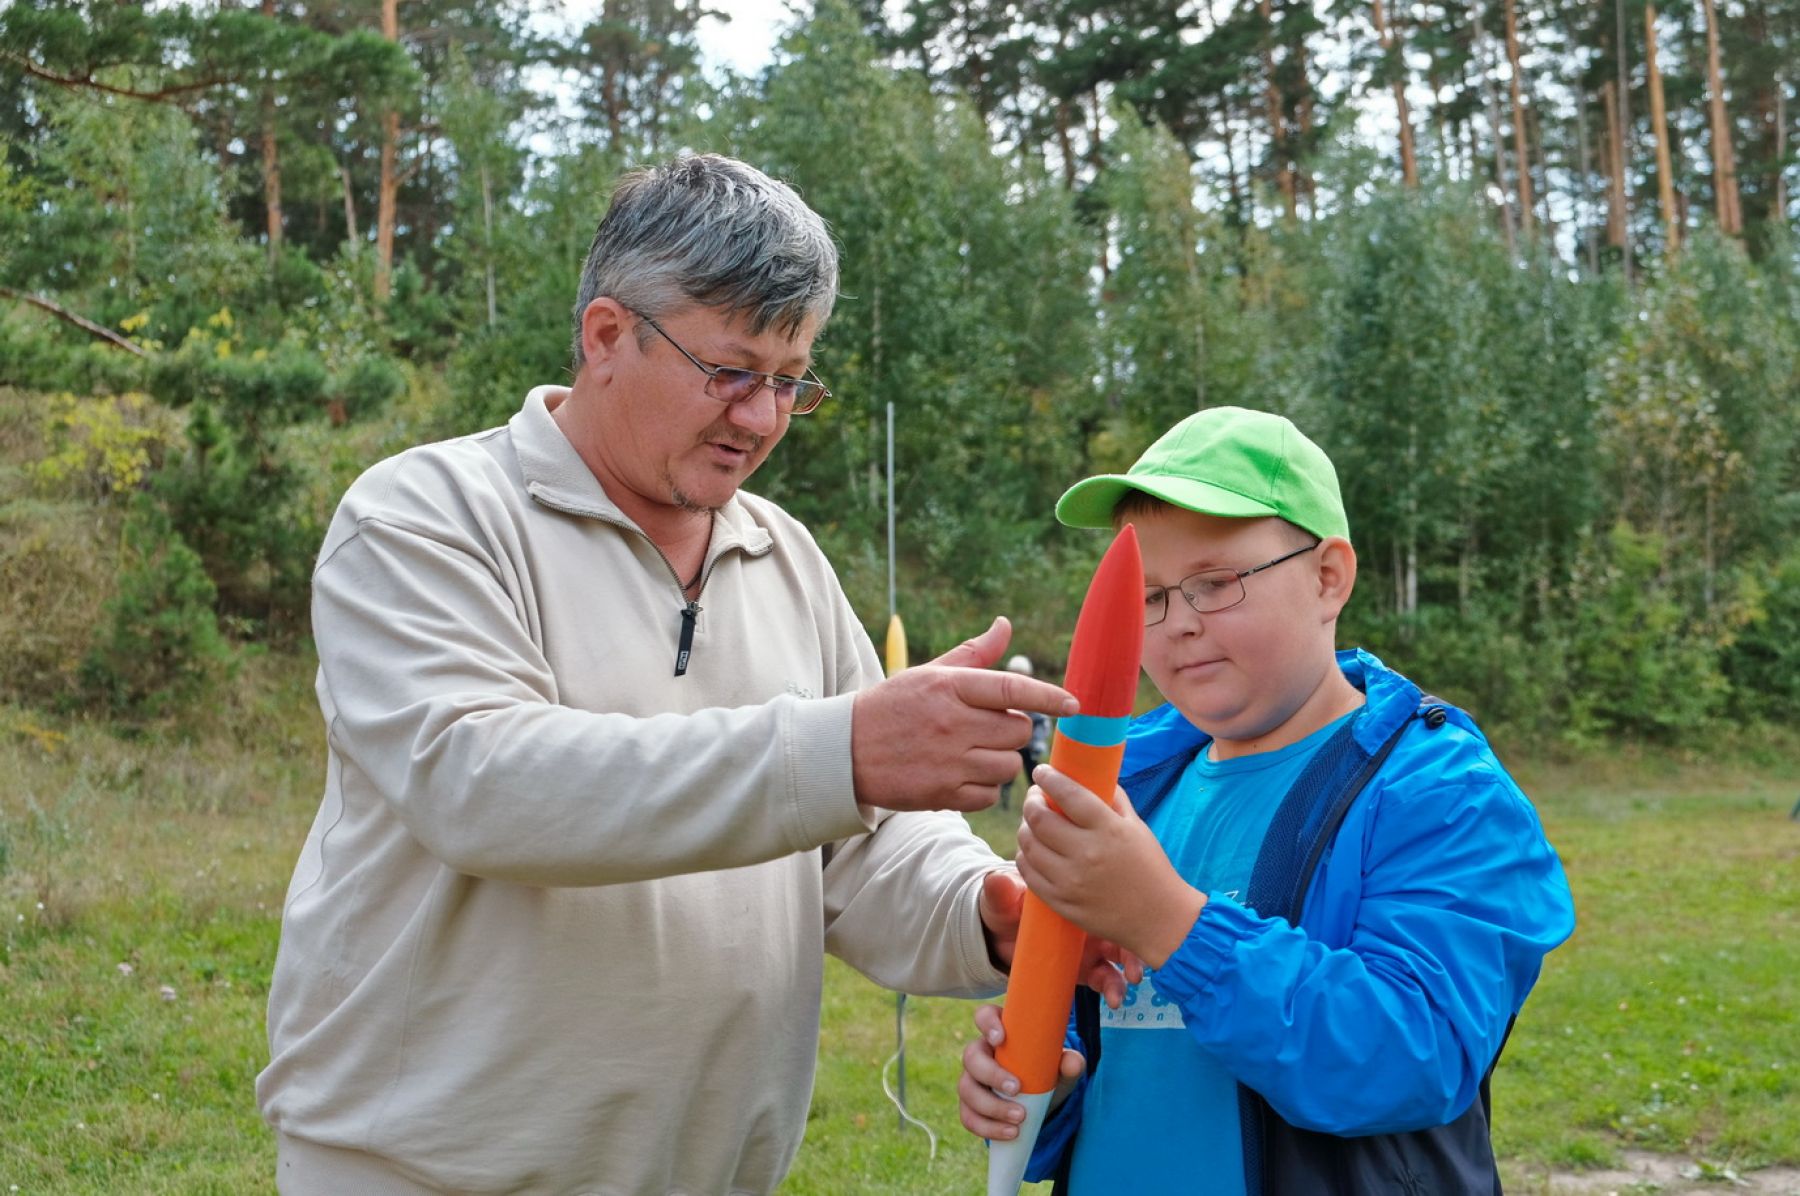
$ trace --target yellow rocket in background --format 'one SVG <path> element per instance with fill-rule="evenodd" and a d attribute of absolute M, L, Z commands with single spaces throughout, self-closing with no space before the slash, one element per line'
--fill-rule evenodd
<path fill-rule="evenodd" d="M 897 612 L 891 615 L 886 637 L 886 673 L 890 678 L 907 666 L 907 646 L 905 633 L 902 621 Z"/>

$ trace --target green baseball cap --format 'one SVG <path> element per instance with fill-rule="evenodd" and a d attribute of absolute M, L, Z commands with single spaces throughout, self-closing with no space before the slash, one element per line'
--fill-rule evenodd
<path fill-rule="evenodd" d="M 1280 517 L 1323 539 L 1328 536 L 1350 536 L 1335 469 L 1326 454 L 1283 416 L 1227 405 L 1203 410 L 1182 420 L 1151 445 L 1126 473 L 1093 476 L 1070 487 L 1057 502 L 1056 515 L 1068 527 L 1110 528 L 1114 508 L 1128 490 L 1138 490 L 1176 506 L 1204 514 L 1229 518 Z"/>

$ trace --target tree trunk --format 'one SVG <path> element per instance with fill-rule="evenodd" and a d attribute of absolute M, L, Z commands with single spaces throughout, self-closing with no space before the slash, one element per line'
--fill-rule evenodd
<path fill-rule="evenodd" d="M 1624 158 L 1621 135 L 1616 81 L 1609 80 L 1601 86 L 1607 125 L 1606 151 L 1608 190 L 1607 242 L 1611 246 L 1625 252 L 1628 243 L 1624 173 Z"/>
<path fill-rule="evenodd" d="M 1750 154 L 1759 164 L 1755 189 L 1756 209 L 1749 213 L 1740 212 L 1740 218 L 1746 222 L 1766 222 L 1785 219 L 1784 206 L 1776 201 L 1782 190 L 1782 168 L 1781 91 L 1784 85 L 1778 63 L 1768 68 L 1766 75 L 1760 70 L 1747 97 L 1756 148 Z M 1767 3 L 1758 2 L 1747 5 L 1744 13 L 1745 35 L 1739 44 L 1770 46 L 1772 34 Z M 1740 180 L 1740 205 L 1742 200 L 1742 189 Z"/>
<path fill-rule="evenodd" d="M 281 169 L 275 123 L 275 102 L 272 88 L 265 86 L 261 94 L 261 145 L 268 254 L 271 265 L 278 261 L 284 225 Z M 275 0 L 262 0 L 261 14 L 272 21 L 275 16 Z"/>
<path fill-rule="evenodd" d="M 1627 287 L 1631 286 L 1633 274 L 1633 258 L 1629 224 L 1629 180 L 1626 173 L 1631 125 L 1627 27 L 1624 12 L 1625 0 L 1614 0 L 1617 81 L 1616 106 L 1617 123 L 1613 130 L 1616 186 L 1619 194 L 1619 238 L 1616 243 L 1621 252 L 1622 269 Z"/>
<path fill-rule="evenodd" d="M 1058 101 L 1055 110 L 1054 121 L 1057 140 L 1062 163 L 1062 172 L 1065 191 L 1072 194 L 1075 189 L 1077 173 L 1077 162 L 1070 132 L 1069 106 L 1066 101 Z"/>
<path fill-rule="evenodd" d="M 399 114 L 390 107 L 382 115 L 377 221 L 377 256 L 374 279 L 374 297 L 379 302 L 385 302 L 390 297 L 393 248 L 395 232 L 398 184 L 396 160 L 399 135 Z M 397 0 L 382 0 L 381 16 L 383 37 L 392 42 L 398 42 Z"/>
<path fill-rule="evenodd" d="M 1260 0 L 1260 11 L 1264 25 L 1261 48 L 1261 56 L 1264 73 L 1265 97 L 1278 185 L 1283 199 L 1286 221 L 1291 225 L 1297 221 L 1297 198 L 1293 164 L 1286 148 L 1286 131 L 1284 125 L 1283 99 L 1277 79 L 1272 46 L 1273 34 L 1272 0 Z"/>
<path fill-rule="evenodd" d="M 1532 187 L 1523 98 L 1522 74 L 1517 34 L 1516 0 L 1504 0 L 1506 46 L 1510 70 L 1510 89 L 1513 130 L 1514 154 L 1517 170 L 1519 208 L 1521 227 L 1527 241 L 1534 237 Z"/>
<path fill-rule="evenodd" d="M 342 195 L 346 229 L 346 237 L 350 256 L 354 261 L 359 255 L 360 245 L 351 175 L 348 164 L 341 161 L 338 164 L 342 188 Z"/>
<path fill-rule="evenodd" d="M 1665 230 L 1665 254 L 1672 258 L 1678 250 L 1680 229 L 1674 201 L 1671 157 L 1667 128 L 1663 84 L 1657 60 L 1656 11 L 1654 3 L 1646 3 L 1645 10 L 1646 52 L 1645 57 L 1651 108 L 1651 130 L 1656 152 L 1659 202 Z"/>
<path fill-rule="evenodd" d="M 1773 219 L 1784 223 L 1787 219 L 1786 162 L 1786 82 L 1778 76 L 1775 82 L 1775 178 Z"/>
<path fill-rule="evenodd" d="M 1580 227 L 1589 274 L 1598 274 L 1598 245 L 1591 217 L 1593 206 L 1590 187 L 1594 167 L 1588 132 L 1586 94 L 1578 94 L 1576 113 L 1576 127 L 1579 162 L 1578 178 L 1579 182 L 1578 203 L 1581 214 Z"/>
<path fill-rule="evenodd" d="M 1296 104 L 1300 143 L 1297 155 L 1303 157 L 1308 155 L 1312 146 L 1311 136 L 1313 129 L 1313 89 L 1311 88 L 1305 42 L 1301 40 L 1293 47 L 1296 58 L 1296 75 L 1301 89 Z M 1305 165 L 1297 163 L 1297 189 L 1306 195 L 1309 219 L 1317 219 L 1317 206 L 1315 180 Z"/>
<path fill-rule="evenodd" d="M 1714 0 L 1703 0 L 1707 34 L 1707 70 L 1716 213 L 1721 231 L 1729 235 L 1742 235 L 1742 221 L 1738 198 L 1734 157 L 1729 123 L 1725 108 L 1720 61 L 1717 12 Z"/>
<path fill-rule="evenodd" d="M 1517 253 L 1517 236 L 1508 183 L 1505 147 L 1497 101 L 1488 64 L 1479 3 L 1473 6 L 1473 35 L 1472 52 L 1478 57 L 1477 68 L 1480 77 L 1485 107 L 1493 138 L 1495 185 L 1502 209 L 1503 226 L 1509 253 Z"/>
<path fill-rule="evenodd" d="M 1532 105 L 1528 110 L 1528 125 L 1535 151 L 1538 175 L 1537 200 L 1541 207 L 1540 216 L 1546 239 L 1554 254 L 1556 243 L 1556 225 L 1551 204 L 1551 189 L 1546 140 L 1536 106 Z"/>
<path fill-rule="evenodd" d="M 1404 182 L 1407 187 L 1415 188 L 1419 185 L 1412 126 L 1405 92 L 1406 70 L 1403 53 L 1396 52 L 1394 39 L 1390 33 L 1384 14 L 1382 0 L 1372 0 L 1372 19 L 1384 56 L 1397 68 L 1397 74 L 1391 85 L 1395 97 Z"/>

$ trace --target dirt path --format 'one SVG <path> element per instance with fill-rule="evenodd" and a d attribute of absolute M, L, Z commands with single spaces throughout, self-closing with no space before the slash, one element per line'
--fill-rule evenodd
<path fill-rule="evenodd" d="M 1623 1152 L 1621 1167 L 1609 1170 L 1532 1172 L 1523 1176 L 1523 1182 L 1508 1189 L 1522 1196 L 1718 1196 L 1740 1193 L 1762 1196 L 1800 1196 L 1800 1168 L 1778 1167 L 1743 1172 L 1706 1165 L 1684 1156 L 1629 1150 Z"/>

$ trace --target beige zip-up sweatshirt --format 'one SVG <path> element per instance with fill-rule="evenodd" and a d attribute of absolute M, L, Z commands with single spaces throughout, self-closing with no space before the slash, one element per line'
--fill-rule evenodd
<path fill-rule="evenodd" d="M 1005 983 L 989 962 L 976 908 L 981 876 L 1001 864 L 954 813 L 887 815 L 854 801 L 849 750 L 852 693 L 880 678 L 875 652 L 810 534 L 771 503 L 740 493 L 716 517 L 686 676 L 673 675 L 685 597 L 667 560 L 609 499 L 550 417 L 561 388 L 539 388 L 504 428 L 407 452 L 371 468 L 343 497 L 312 580 L 319 698 L 330 742 L 325 794 L 290 884 L 268 1010 L 272 1061 L 256 1082 L 260 1110 L 282 1137 L 285 1192 L 391 1176 L 393 1191 L 714 1195 L 771 1192 L 791 1164 L 804 1128 L 817 1048 L 823 953 L 833 952 L 879 983 L 917 993 L 988 996 Z"/>

